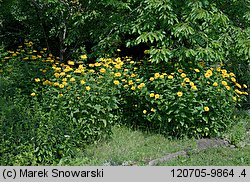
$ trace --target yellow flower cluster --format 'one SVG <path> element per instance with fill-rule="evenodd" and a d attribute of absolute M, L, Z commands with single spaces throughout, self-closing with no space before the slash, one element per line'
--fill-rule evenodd
<path fill-rule="evenodd" d="M 212 76 L 213 74 L 212 70 L 207 70 L 205 74 L 205 77 L 208 78 Z"/>

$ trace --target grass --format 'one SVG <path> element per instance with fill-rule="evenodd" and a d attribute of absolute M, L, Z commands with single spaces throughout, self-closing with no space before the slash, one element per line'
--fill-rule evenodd
<path fill-rule="evenodd" d="M 162 136 L 161 135 L 145 133 L 138 131 L 134 131 L 130 129 L 125 127 L 115 126 L 113 129 L 113 134 L 112 139 L 106 142 L 102 143 L 95 144 L 91 146 L 84 151 L 79 158 L 73 159 L 65 159 L 61 161 L 63 166 L 64 164 L 70 165 L 120 165 L 124 164 L 131 165 L 146 165 L 149 161 L 162 156 L 167 153 L 171 153 L 184 148 L 189 147 L 194 147 L 195 143 L 195 140 L 169 140 Z"/>
<path fill-rule="evenodd" d="M 59 165 L 138 165 L 142 166 L 147 165 L 149 161 L 163 156 L 169 153 L 177 152 L 186 148 L 196 148 L 195 139 L 184 139 L 180 140 L 174 139 L 167 139 L 161 135 L 145 133 L 138 131 L 131 130 L 130 128 L 116 126 L 113 129 L 113 134 L 112 139 L 106 142 L 94 144 L 86 149 L 84 152 L 79 152 L 79 156 L 76 158 L 66 158 L 62 159 Z M 181 165 L 188 166 L 210 166 L 246 165 L 250 165 L 250 157 L 249 153 L 250 149 L 250 134 L 239 135 L 235 137 L 239 132 L 232 135 L 233 131 L 242 130 L 242 125 L 247 126 L 248 131 L 250 128 L 250 116 L 241 111 L 239 118 L 239 124 L 227 132 L 230 132 L 224 136 L 234 138 L 241 138 L 244 142 L 237 140 L 237 147 L 223 147 L 208 149 L 198 153 L 191 153 L 189 157 L 180 157 L 171 161 L 159 164 L 162 166 L 177 166 Z"/>

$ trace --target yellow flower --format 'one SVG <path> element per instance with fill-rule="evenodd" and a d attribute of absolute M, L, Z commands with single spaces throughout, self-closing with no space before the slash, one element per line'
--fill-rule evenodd
<path fill-rule="evenodd" d="M 156 79 L 160 77 L 160 74 L 159 73 L 155 73 L 154 76 Z"/>
<path fill-rule="evenodd" d="M 32 98 L 33 97 L 37 95 L 33 92 L 34 93 L 31 93 Z"/>
<path fill-rule="evenodd" d="M 59 67 L 55 68 L 56 73 L 57 72 L 60 72 L 62 70 L 60 69 L 62 68 Z"/>
<path fill-rule="evenodd" d="M 207 70 L 205 74 L 206 79 L 207 78 L 211 77 L 213 73 L 212 72 L 211 70 Z"/>
<path fill-rule="evenodd" d="M 198 69 L 194 69 L 195 72 L 200 72 L 200 70 Z"/>
<path fill-rule="evenodd" d="M 228 74 L 233 77 L 235 77 L 235 74 L 231 72 Z"/>
<path fill-rule="evenodd" d="M 225 81 L 220 82 L 225 86 L 227 85 L 227 82 Z"/>
<path fill-rule="evenodd" d="M 186 86 L 186 84 L 185 83 L 181 83 L 181 86 Z"/>
<path fill-rule="evenodd" d="M 64 96 L 62 95 L 64 94 L 59 94 L 60 97 Z"/>
<path fill-rule="evenodd" d="M 65 85 L 64 84 L 60 84 L 59 87 L 60 88 L 64 88 Z"/>
<path fill-rule="evenodd" d="M 192 86 L 191 89 L 196 90 L 198 90 L 196 86 Z"/>
<path fill-rule="evenodd" d="M 65 87 L 67 84 L 67 82 L 62 82 L 62 83 Z"/>
<path fill-rule="evenodd" d="M 223 75 L 227 74 L 227 70 L 224 69 L 222 70 L 221 71 Z"/>
<path fill-rule="evenodd" d="M 148 112 L 145 110 L 143 110 L 143 114 L 146 114 Z"/>
<path fill-rule="evenodd" d="M 65 76 L 68 78 L 69 78 L 72 76 L 70 75 Z"/>
<path fill-rule="evenodd" d="M 159 94 L 155 94 L 155 99 L 159 99 L 160 95 Z"/>
<path fill-rule="evenodd" d="M 136 79 L 136 82 L 140 82 L 142 80 L 140 79 Z"/>
<path fill-rule="evenodd" d="M 129 85 L 132 85 L 133 83 L 132 79 L 131 81 L 130 79 L 128 82 Z"/>
<path fill-rule="evenodd" d="M 225 73 L 226 74 L 222 74 L 222 76 L 223 78 L 228 77 L 229 77 L 229 74 Z"/>
<path fill-rule="evenodd" d="M 120 52 L 122 50 L 118 49 L 117 48 L 117 52 Z"/>
<path fill-rule="evenodd" d="M 185 78 L 186 76 L 185 72 L 184 74 L 183 72 L 181 75 L 182 78 Z"/>
<path fill-rule="evenodd" d="M 243 84 L 244 89 L 245 88 L 248 88 L 246 84 Z"/>
<path fill-rule="evenodd" d="M 69 60 L 68 62 L 68 66 L 69 65 L 73 66 L 74 64 L 74 62 Z"/>
<path fill-rule="evenodd" d="M 151 76 L 149 80 L 152 81 L 155 79 L 152 77 Z"/>
<path fill-rule="evenodd" d="M 102 68 L 100 70 L 101 74 L 102 73 L 106 72 L 106 69 Z"/>
<path fill-rule="evenodd" d="M 230 86 L 225 86 L 227 90 L 230 90 L 231 89 Z"/>
<path fill-rule="evenodd" d="M 119 72 L 117 73 L 115 73 L 115 77 L 120 77 L 121 75 L 121 73 Z"/>
<path fill-rule="evenodd" d="M 178 69 L 178 70 L 179 73 L 183 73 L 183 70 L 182 69 Z"/>
<path fill-rule="evenodd" d="M 205 106 L 204 109 L 204 111 L 208 112 L 209 111 L 209 107 Z"/>
<path fill-rule="evenodd" d="M 57 79 L 58 77 L 59 79 L 60 75 L 59 73 L 55 73 L 54 75 Z"/>
<path fill-rule="evenodd" d="M 238 88 L 242 88 L 240 84 L 238 83 L 236 83 L 236 85 Z"/>
<path fill-rule="evenodd" d="M 60 75 L 61 76 L 65 76 L 65 72 L 61 72 Z"/>
<path fill-rule="evenodd" d="M 183 94 L 182 92 L 177 92 L 177 94 L 180 98 Z"/>
<path fill-rule="evenodd" d="M 55 81 L 54 86 L 59 86 L 59 84 L 60 83 L 56 82 Z"/>
<path fill-rule="evenodd" d="M 170 75 L 169 74 L 168 79 L 173 79 L 173 77 L 174 76 Z"/>
<path fill-rule="evenodd" d="M 186 82 L 190 82 L 190 79 L 186 77 L 187 78 L 184 78 L 185 83 Z"/>
<path fill-rule="evenodd" d="M 232 98 L 234 99 L 232 100 L 237 101 L 237 98 L 235 97 Z"/>
<path fill-rule="evenodd" d="M 52 84 L 49 80 L 45 80 L 43 83 L 43 85 L 51 85 Z"/>
<path fill-rule="evenodd" d="M 82 72 L 82 70 L 78 69 L 77 69 L 73 72 L 76 73 L 81 74 Z"/>
<path fill-rule="evenodd" d="M 140 89 L 144 87 L 145 85 L 146 84 L 142 83 L 137 87 Z"/>
<path fill-rule="evenodd" d="M 35 82 L 40 82 L 40 79 L 39 78 L 35 78 Z"/>
<path fill-rule="evenodd" d="M 131 90 L 135 90 L 136 88 L 137 87 L 133 86 L 132 85 Z"/>
<path fill-rule="evenodd" d="M 97 62 L 93 65 L 95 65 L 97 67 L 101 66 L 101 63 Z"/>
<path fill-rule="evenodd" d="M 83 85 L 86 83 L 84 82 L 86 81 L 82 80 L 79 82 Z"/>
<path fill-rule="evenodd" d="M 87 55 L 81 55 L 80 58 L 83 59 L 87 59 Z"/>
<path fill-rule="evenodd" d="M 63 82 L 67 82 L 67 78 L 63 78 L 62 80 Z"/>
<path fill-rule="evenodd" d="M 114 80 L 114 84 L 117 85 L 119 84 L 119 81 L 118 80 Z"/>
<path fill-rule="evenodd" d="M 235 92 L 239 94 L 242 94 L 242 92 L 237 89 L 235 89 Z"/>
<path fill-rule="evenodd" d="M 231 79 L 231 81 L 236 82 L 236 80 L 233 76 Z"/>
<path fill-rule="evenodd" d="M 242 92 L 242 94 L 248 95 L 248 92 Z"/>
<path fill-rule="evenodd" d="M 90 86 L 86 86 L 85 88 L 88 92 L 91 88 Z"/>
<path fill-rule="evenodd" d="M 121 69 L 121 64 L 118 64 L 116 65 L 115 66 L 116 69 Z"/>
<path fill-rule="evenodd" d="M 151 112 L 155 112 L 155 109 L 153 108 L 151 108 Z"/>
<path fill-rule="evenodd" d="M 75 78 L 71 78 L 70 81 L 73 82 L 75 81 Z"/>
<path fill-rule="evenodd" d="M 195 83 L 191 82 L 188 84 L 192 87 L 195 85 L 193 84 Z"/>
<path fill-rule="evenodd" d="M 159 76 L 161 77 L 159 78 L 164 79 L 164 75 L 163 74 Z"/>
<path fill-rule="evenodd" d="M 136 77 L 136 74 L 131 74 L 132 79 L 134 77 Z"/>
<path fill-rule="evenodd" d="M 150 93 L 150 97 L 154 97 L 156 95 L 154 93 Z"/>
<path fill-rule="evenodd" d="M 89 64 L 89 68 L 90 66 L 91 68 L 95 66 L 95 64 Z"/>
<path fill-rule="evenodd" d="M 219 83 L 215 82 L 214 81 L 213 86 L 217 87 L 219 85 L 217 84 Z"/>

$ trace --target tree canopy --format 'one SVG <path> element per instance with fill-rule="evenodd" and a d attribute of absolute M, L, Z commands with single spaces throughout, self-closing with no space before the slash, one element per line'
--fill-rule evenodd
<path fill-rule="evenodd" d="M 123 48 L 127 50 L 130 55 L 135 49 L 139 54 L 132 54 L 139 57 L 147 48 L 147 55 L 153 62 L 167 64 L 177 63 L 182 65 L 191 64 L 196 64 L 202 61 L 209 65 L 214 64 L 222 63 L 232 68 L 246 80 L 250 77 L 245 74 L 249 68 L 250 46 L 249 32 L 250 10 L 250 0 L 192 0 L 188 1 L 174 0 L 95 0 L 91 1 L 79 0 L 2 0 L 0 8 L 1 35 L 0 40 L 2 45 L 10 48 L 26 39 L 34 41 L 37 45 L 46 47 L 55 54 L 60 55 L 61 61 L 74 57 L 75 53 L 84 50 L 90 53 L 94 56 L 102 56 L 102 53 L 113 53 L 118 48 Z"/>

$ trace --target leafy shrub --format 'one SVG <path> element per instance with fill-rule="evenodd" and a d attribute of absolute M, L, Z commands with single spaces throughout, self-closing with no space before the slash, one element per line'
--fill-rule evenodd
<path fill-rule="evenodd" d="M 1 76 L 6 80 L 4 83 L 5 87 L 0 95 L 9 96 L 14 99 L 16 109 L 5 115 L 6 111 L 2 111 L 1 126 L 1 132 L 3 139 L 1 155 L 7 156 L 2 160 L 10 165 L 16 164 L 20 165 L 43 164 L 55 164 L 60 159 L 65 156 L 74 155 L 74 150 L 78 147 L 83 147 L 87 144 L 103 139 L 110 136 L 112 126 L 116 118 L 113 110 L 117 108 L 117 101 L 115 95 L 117 91 L 111 78 L 109 68 L 102 69 L 97 73 L 93 70 L 88 70 L 81 64 L 77 67 L 73 66 L 74 62 L 69 61 L 69 65 L 63 64 L 59 64 L 56 58 L 49 54 L 45 53 L 45 49 L 41 51 L 32 50 L 31 41 L 26 48 L 16 52 L 9 51 L 7 56 L 3 57 L 4 62 L 3 71 Z M 10 95 L 9 91 L 16 87 L 15 91 Z M 81 61 L 87 58 L 83 55 Z M 8 162 L 8 156 L 12 159 Z"/>
<path fill-rule="evenodd" d="M 35 89 L 31 96 L 34 96 L 34 99 L 41 99 L 41 101 L 50 112 L 55 112 L 60 114 L 65 118 L 63 123 L 61 124 L 66 135 L 78 146 L 85 143 L 95 142 L 101 138 L 105 138 L 106 135 L 110 135 L 111 127 L 115 118 L 115 116 L 112 111 L 117 108 L 117 100 L 115 96 L 116 91 L 109 70 L 101 67 L 97 70 L 91 69 L 87 69 L 81 63 L 78 67 L 74 67 L 74 61 L 68 61 L 69 64 L 53 65 L 54 75 L 48 80 L 44 80 L 39 84 L 43 85 L 42 93 Z M 43 78 L 36 78 L 36 80 L 43 80 Z"/>
<path fill-rule="evenodd" d="M 170 73 L 166 68 L 165 70 L 156 66 L 149 60 L 150 65 L 144 61 L 136 63 L 130 59 L 126 59 L 129 60 L 124 65 L 126 71 L 122 72 L 123 76 L 119 79 L 121 91 L 121 107 L 124 113 L 124 119 L 134 125 L 156 131 L 167 135 L 180 137 L 184 135 L 193 136 L 217 136 L 233 123 L 230 119 L 236 106 L 241 100 L 245 98 L 244 95 L 249 95 L 246 91 L 247 85 L 241 85 L 236 81 L 235 74 L 224 69 L 220 66 L 216 67 L 203 67 L 202 65 L 188 69 L 175 67 Z"/>

